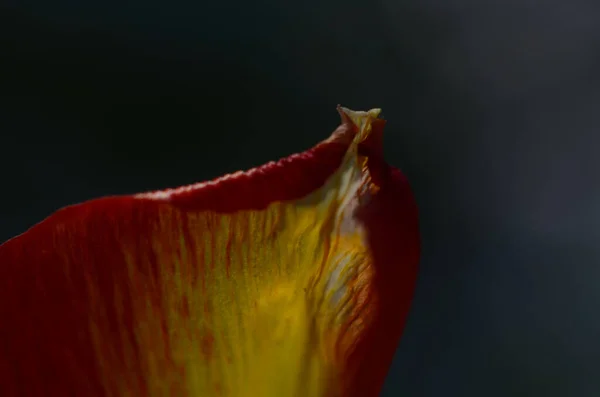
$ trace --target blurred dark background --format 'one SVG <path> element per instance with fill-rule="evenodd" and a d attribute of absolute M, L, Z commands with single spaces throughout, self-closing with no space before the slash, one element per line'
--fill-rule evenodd
<path fill-rule="evenodd" d="M 0 6 L 0 242 L 20 233 L 59 207 L 102 195 L 137 192 L 192 183 L 266 162 L 307 148 L 330 133 L 338 125 L 337 103 L 356 109 L 382 107 L 388 123 L 384 147 L 390 163 L 405 170 L 420 205 L 423 240 L 423 258 L 417 293 L 408 325 L 383 396 L 431 397 L 450 396 L 600 396 L 600 250 L 596 243 L 600 236 L 599 132 L 600 124 L 600 3 L 596 1 L 465 0 L 280 2 L 272 0 L 186 3 L 133 0 L 1 1 Z"/>

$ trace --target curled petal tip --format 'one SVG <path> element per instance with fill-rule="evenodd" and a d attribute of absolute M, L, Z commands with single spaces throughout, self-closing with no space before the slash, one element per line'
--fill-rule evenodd
<path fill-rule="evenodd" d="M 367 121 L 371 121 L 378 118 L 381 113 L 381 108 L 374 108 L 367 111 L 355 111 L 345 107 L 338 105 L 338 111 L 342 114 L 346 115 L 355 125 L 359 126 L 363 124 Z M 345 116 L 342 116 L 343 121 Z"/>
<path fill-rule="evenodd" d="M 337 110 L 341 119 L 341 124 L 334 132 L 329 140 L 348 142 L 352 139 L 357 144 L 361 142 L 372 141 L 371 134 L 381 135 L 384 120 L 378 118 L 381 113 L 381 108 L 374 108 L 368 111 L 355 111 L 337 104 Z"/>

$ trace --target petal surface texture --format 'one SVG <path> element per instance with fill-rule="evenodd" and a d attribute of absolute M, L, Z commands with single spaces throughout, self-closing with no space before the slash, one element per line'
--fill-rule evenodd
<path fill-rule="evenodd" d="M 0 396 L 166 396 L 297 397 L 377 396 L 389 368 L 408 313 L 416 279 L 420 248 L 416 205 L 404 176 L 383 161 L 382 140 L 384 121 L 378 118 L 379 111 L 357 112 L 338 107 L 343 122 L 331 137 L 305 152 L 244 172 L 239 172 L 208 182 L 165 191 L 103 198 L 64 208 L 0 247 Z"/>

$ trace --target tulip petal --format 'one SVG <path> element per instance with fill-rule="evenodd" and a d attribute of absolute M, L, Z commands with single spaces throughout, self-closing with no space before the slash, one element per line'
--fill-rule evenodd
<path fill-rule="evenodd" d="M 0 396 L 34 395 L 123 396 L 377 396 L 390 364 L 406 318 L 415 283 L 419 253 L 417 209 L 404 176 L 384 162 L 380 143 L 384 121 L 377 118 L 379 111 L 359 112 L 338 108 L 343 122 L 330 138 L 305 152 L 249 171 L 232 174 L 210 182 L 165 191 L 97 199 L 60 210 L 31 229 L 0 246 Z"/>

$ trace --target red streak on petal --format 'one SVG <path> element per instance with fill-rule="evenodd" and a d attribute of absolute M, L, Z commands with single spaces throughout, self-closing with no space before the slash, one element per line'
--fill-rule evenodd
<path fill-rule="evenodd" d="M 181 310 L 182 314 L 185 318 L 189 318 L 190 314 L 189 302 L 188 302 L 187 298 L 184 297 L 182 301 L 182 305 Z"/>
<path fill-rule="evenodd" d="M 202 347 L 202 352 L 205 358 L 210 359 L 213 353 L 214 349 L 214 338 L 212 334 L 207 334 L 202 337 L 201 349 Z"/>

